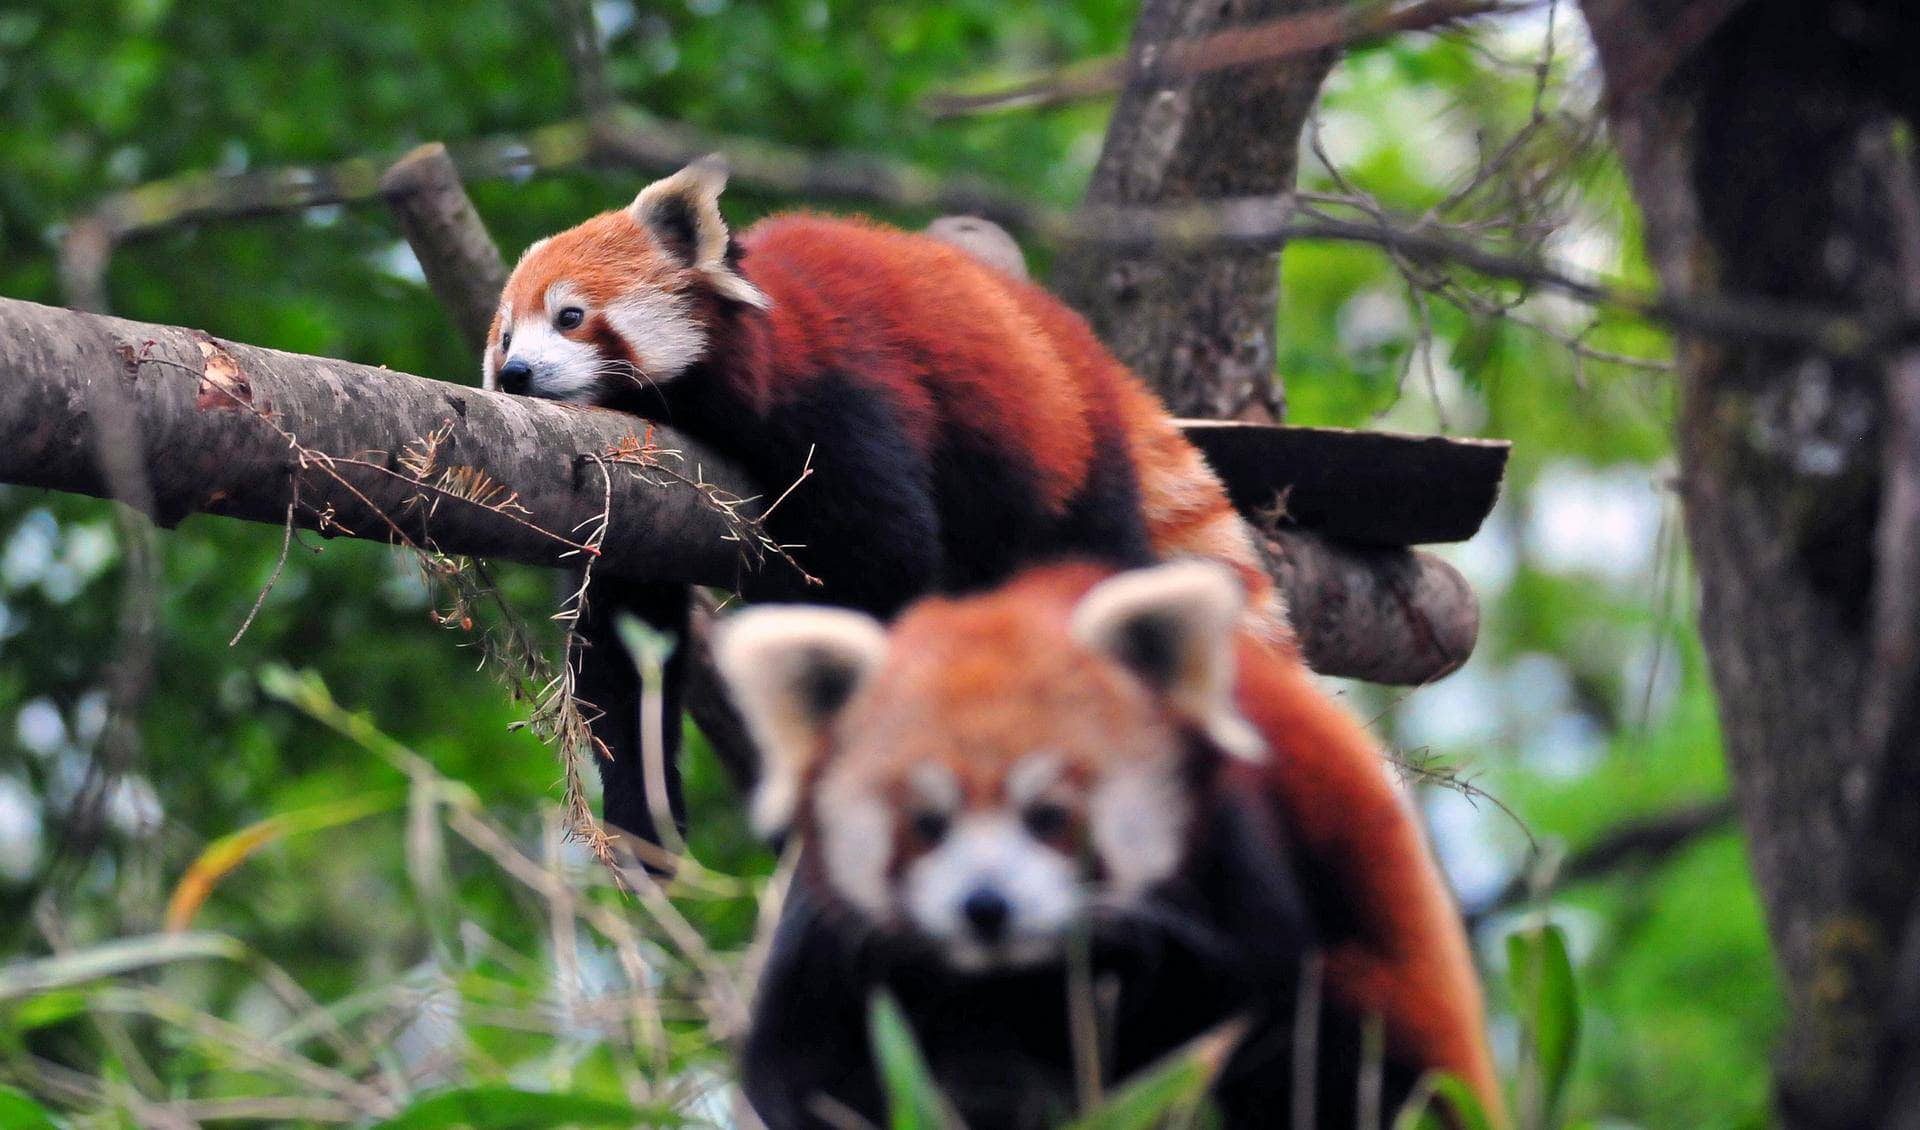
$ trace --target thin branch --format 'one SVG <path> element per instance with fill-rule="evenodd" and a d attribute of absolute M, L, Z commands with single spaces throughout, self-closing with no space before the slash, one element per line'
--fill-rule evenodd
<path fill-rule="evenodd" d="M 1542 868 L 1529 867 L 1514 876 L 1502 889 L 1468 912 L 1469 922 L 1477 922 L 1535 899 L 1544 891 L 1608 877 L 1632 865 L 1655 865 L 1705 836 L 1729 826 L 1736 811 L 1731 799 L 1722 798 L 1680 806 L 1670 811 L 1628 820 L 1592 839 L 1589 843 Z"/>
<path fill-rule="evenodd" d="M 609 105 L 603 111 L 525 131 L 451 143 L 445 147 L 462 180 L 469 183 L 591 166 L 667 173 L 713 151 L 728 154 L 734 184 L 755 192 L 807 199 L 841 199 L 884 208 L 976 213 L 1018 229 L 1033 206 L 1023 196 L 978 178 L 938 176 L 918 166 L 892 159 L 854 154 L 813 152 L 764 140 L 712 134 L 622 105 Z M 386 192 L 381 177 L 393 162 L 393 155 L 367 154 L 320 164 L 286 166 L 231 174 L 187 173 L 113 193 L 69 223 L 59 251 L 61 284 L 71 306 L 99 312 L 106 308 L 105 272 L 115 246 L 135 238 L 195 222 L 277 214 L 325 205 L 367 203 Z"/>
<path fill-rule="evenodd" d="M 1379 2 L 1357 6 L 1337 5 L 1165 44 L 1143 56 L 1146 65 L 1131 71 L 1127 54 L 1079 62 L 984 93 L 936 92 L 922 103 L 934 118 L 948 118 L 998 110 L 1053 106 L 1111 93 L 1131 83 L 1160 86 L 1226 69 L 1272 63 L 1333 48 L 1371 41 L 1402 32 L 1432 30 L 1480 16 L 1509 14 L 1532 5 L 1501 0 L 1421 0 L 1401 7 Z"/>
<path fill-rule="evenodd" d="M 584 162 L 665 172 L 716 149 L 727 154 L 735 183 L 754 190 L 803 199 L 842 199 L 898 209 L 972 213 L 1057 246 L 1094 244 L 1120 248 L 1178 247 L 1198 251 L 1244 248 L 1276 249 L 1291 240 L 1322 240 L 1377 245 L 1412 263 L 1449 265 L 1566 295 L 1589 305 L 1616 309 L 1681 331 L 1733 341 L 1793 345 L 1836 357 L 1860 357 L 1920 335 L 1920 323 L 1902 315 L 1861 317 L 1751 297 L 1676 297 L 1577 274 L 1544 258 L 1499 252 L 1448 230 L 1387 217 L 1350 221 L 1323 215 L 1301 218 L 1294 194 L 1232 198 L 1168 208 L 1089 207 L 1074 212 L 1048 208 L 988 184 L 963 178 L 942 179 L 910 165 L 868 157 L 814 154 L 762 141 L 704 134 L 621 107 L 591 122 L 577 119 L 523 135 L 448 146 L 454 164 L 467 181 L 574 167 Z M 381 164 L 372 158 L 353 158 L 333 164 L 221 176 L 197 174 L 151 184 L 109 197 L 92 214 L 70 224 L 62 253 L 62 279 L 75 298 L 105 293 L 89 270 L 103 269 L 113 243 L 186 222 L 297 210 L 320 204 L 365 201 L 379 193 Z"/>

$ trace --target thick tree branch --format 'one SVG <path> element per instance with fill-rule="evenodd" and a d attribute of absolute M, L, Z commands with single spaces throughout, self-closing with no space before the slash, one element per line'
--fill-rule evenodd
<path fill-rule="evenodd" d="M 509 274 L 505 262 L 464 190 L 456 167 L 444 144 L 436 142 L 421 146 L 400 159 L 380 178 L 381 191 L 409 244 L 413 248 L 432 291 L 456 323 L 471 352 L 477 357 L 486 343 L 494 306 Z"/>
<path fill-rule="evenodd" d="M 92 409 L 94 384 L 112 381 L 127 394 L 142 433 L 155 516 L 168 525 L 201 511 L 281 525 L 293 503 L 296 524 L 330 534 L 410 544 L 430 553 L 482 556 L 544 565 L 574 565 L 590 529 L 607 518 L 595 569 L 617 575 L 727 587 L 754 597 L 788 597 L 799 583 L 795 570 L 753 542 L 749 523 L 761 488 L 696 444 L 627 416 L 487 392 L 377 368 L 220 341 L 189 329 L 145 324 L 0 298 L 0 378 L 10 395 L 0 400 L 0 481 L 109 497 L 112 487 L 94 455 L 102 421 Z M 1298 618 L 1305 650 L 1324 673 L 1421 683 L 1454 666 L 1464 655 L 1457 598 L 1465 586 L 1447 563 L 1416 551 L 1348 551 L 1304 532 L 1286 531 L 1277 577 Z M 1323 625 L 1368 623 L 1366 648 L 1349 655 Z M 417 471 L 431 447 L 430 474 Z"/>
<path fill-rule="evenodd" d="M 94 410 L 96 384 L 111 382 L 126 396 L 141 434 L 153 516 L 168 526 L 198 511 L 282 524 L 299 487 L 295 523 L 325 533 L 411 543 L 430 552 L 491 557 L 547 565 L 577 561 L 584 530 L 611 511 L 598 567 L 619 574 L 755 589 L 769 585 L 780 564 L 753 569 L 753 547 L 736 541 L 739 519 L 715 505 L 759 490 L 721 460 L 661 428 L 651 431 L 653 467 L 637 465 L 633 418 L 486 392 L 354 364 L 219 341 L 193 330 L 137 323 L 0 298 L 0 376 L 10 393 L 0 405 L 0 481 L 109 497 L 114 491 L 95 454 L 106 423 Z M 430 445 L 436 450 L 429 473 L 421 476 L 405 461 Z"/>
<path fill-rule="evenodd" d="M 1417 685 L 1438 680 L 1463 665 L 1472 653 L 1479 626 L 1479 603 L 1469 584 L 1455 569 L 1429 554 L 1400 547 L 1370 547 L 1328 540 L 1304 530 L 1270 531 L 1266 543 L 1268 561 L 1280 590 L 1287 594 L 1291 618 L 1310 666 L 1318 671 L 1384 684 Z"/>
<path fill-rule="evenodd" d="M 1476 923 L 1496 914 L 1522 905 L 1545 889 L 1555 889 L 1590 880 L 1607 878 L 1635 864 L 1657 864 L 1705 836 L 1732 827 L 1735 809 L 1731 799 L 1723 798 L 1683 805 L 1670 810 L 1626 820 L 1556 860 L 1543 872 L 1532 867 L 1513 877 L 1501 890 L 1470 911 L 1469 920 Z"/>

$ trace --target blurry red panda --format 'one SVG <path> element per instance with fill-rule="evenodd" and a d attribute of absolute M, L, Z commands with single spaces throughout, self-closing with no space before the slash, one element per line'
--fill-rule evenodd
<path fill-rule="evenodd" d="M 1230 572 L 1196 560 L 1121 573 L 1080 563 L 1041 567 L 988 594 L 920 601 L 888 628 L 858 612 L 782 606 L 745 611 L 723 624 L 715 655 L 766 761 L 753 812 L 760 830 L 797 836 L 799 865 L 760 986 L 743 1065 L 743 1089 L 770 1130 L 823 1126 L 822 1097 L 885 1125 L 863 1010 L 879 988 L 898 998 L 936 1078 L 970 1126 L 1005 1128 L 1055 1126 L 1074 1113 L 1074 1052 L 1064 959 L 1075 938 L 1086 938 L 1104 1012 L 1100 1042 L 1105 1079 L 1120 1079 L 1231 1019 L 1248 1025 L 1212 1092 L 1228 1128 L 1291 1126 L 1298 1078 L 1312 1079 L 1312 1126 L 1353 1127 L 1366 1018 L 1382 1025 L 1384 1116 L 1389 1121 L 1425 1071 L 1453 1072 L 1499 1117 L 1480 995 L 1463 927 L 1415 818 L 1365 729 L 1321 695 L 1299 661 L 1245 630 L 1243 591 Z M 1295 1046 L 1304 967 L 1317 957 L 1324 977 L 1312 1044 Z"/>
<path fill-rule="evenodd" d="M 805 587 L 795 571 L 782 598 L 852 607 L 884 618 L 925 592 L 963 592 L 997 584 L 1025 564 L 1071 555 L 1127 566 L 1184 555 L 1210 556 L 1233 566 L 1254 595 L 1252 618 L 1277 643 L 1289 632 L 1247 525 L 1233 510 L 1219 481 L 1151 393 L 1097 341 L 1083 320 L 1044 290 L 945 241 L 861 220 L 799 214 L 775 216 L 732 238 L 718 208 L 725 172 L 710 158 L 643 189 L 629 207 L 605 213 L 529 247 L 510 276 L 494 319 L 483 363 L 488 385 L 512 393 L 616 409 L 668 424 L 734 459 L 773 495 L 812 470 L 769 520 L 770 531 L 821 584 Z M 655 833 L 640 767 L 637 677 L 611 626 L 623 608 L 677 636 L 686 633 L 687 590 L 598 577 L 578 629 L 588 644 L 576 689 L 605 712 L 594 728 L 613 756 L 601 760 L 607 820 L 651 840 Z M 684 657 L 676 648 L 666 665 L 669 746 L 676 740 Z M 666 768 L 674 815 L 680 820 L 677 758 L 669 747 Z"/>

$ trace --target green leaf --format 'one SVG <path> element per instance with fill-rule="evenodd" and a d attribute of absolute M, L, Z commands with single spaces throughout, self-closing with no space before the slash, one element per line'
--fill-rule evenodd
<path fill-rule="evenodd" d="M 421 1099 L 396 1116 L 377 1125 L 376 1130 L 446 1130 L 460 1126 L 480 1130 L 544 1130 L 558 1125 L 683 1127 L 696 1124 L 690 1119 L 665 1107 L 636 1107 L 619 1101 L 578 1094 L 524 1091 L 505 1085 L 486 1085 L 441 1092 Z"/>
<path fill-rule="evenodd" d="M 1442 1073 L 1430 1073 L 1424 1077 L 1395 1118 L 1392 1130 L 1494 1130 L 1494 1121 L 1472 1090 L 1458 1076 Z"/>
<path fill-rule="evenodd" d="M 14 1032 L 21 1033 L 60 1024 L 85 1013 L 87 1005 L 87 993 L 77 989 L 64 989 L 39 993 L 10 1008 L 7 1014 L 7 1023 L 0 1028 L 11 1027 Z"/>
<path fill-rule="evenodd" d="M 180 961 L 213 958 L 244 962 L 250 955 L 242 943 L 226 935 L 204 932 L 147 935 L 113 941 L 73 952 L 40 959 L 17 961 L 0 968 L 0 1001 L 12 999 L 146 968 Z"/>
<path fill-rule="evenodd" d="M 23 1093 L 11 1087 L 0 1085 L 0 1130 L 57 1130 L 57 1124 L 43 1107 Z"/>
<path fill-rule="evenodd" d="M 869 1028 L 888 1109 L 890 1130 L 949 1130 L 963 1125 L 941 1093 L 919 1049 L 903 1013 L 891 995 L 883 991 L 875 993 L 870 1004 Z"/>
<path fill-rule="evenodd" d="M 1234 1020 L 1203 1034 L 1129 1080 L 1121 1089 L 1091 1111 L 1069 1125 L 1069 1130 L 1146 1130 L 1167 1124 L 1171 1119 L 1189 1117 L 1205 1099 L 1211 1085 L 1246 1031 L 1244 1022 Z"/>
<path fill-rule="evenodd" d="M 1539 1125 L 1551 1125 L 1562 1100 L 1575 1059 L 1581 1022 L 1577 990 L 1563 930 L 1549 922 L 1535 928 L 1518 931 L 1508 936 L 1509 974 L 1517 1012 L 1533 1051 L 1533 1066 L 1537 1074 L 1537 1089 L 1532 1096 L 1538 1104 Z"/>

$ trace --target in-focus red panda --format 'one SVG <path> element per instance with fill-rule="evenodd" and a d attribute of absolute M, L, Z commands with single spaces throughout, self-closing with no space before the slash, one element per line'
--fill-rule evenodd
<path fill-rule="evenodd" d="M 771 217 L 733 240 L 717 206 L 725 172 L 710 158 L 646 187 L 632 203 L 530 246 L 510 276 L 493 323 L 484 363 L 488 384 L 511 393 L 603 406 L 665 422 L 733 457 L 773 494 L 813 470 L 774 513 L 770 530 L 822 584 L 792 587 L 786 598 L 851 607 L 885 617 L 927 591 L 959 592 L 994 585 L 1027 563 L 1074 554 L 1124 566 L 1189 554 L 1227 561 L 1255 594 L 1253 617 L 1278 642 L 1288 630 L 1246 524 L 1233 510 L 1220 483 L 1149 391 L 1099 343 L 1083 320 L 1043 290 L 940 240 L 860 220 L 798 214 Z M 674 634 L 685 634 L 686 590 L 605 580 L 595 583 L 579 630 L 588 643 L 577 690 L 606 713 L 594 729 L 613 755 L 601 760 L 607 820 L 651 840 L 654 829 L 639 763 L 637 684 L 631 661 L 613 639 L 612 614 L 625 606 Z M 676 737 L 683 655 L 668 659 L 668 739 Z M 668 749 L 668 786 L 679 819 L 677 760 Z"/>
<path fill-rule="evenodd" d="M 715 655 L 766 761 L 754 809 L 759 828 L 798 837 L 798 868 L 759 991 L 743 1064 L 743 1089 L 770 1130 L 841 1125 L 818 1116 L 820 1095 L 885 1125 L 863 1010 L 880 987 L 897 996 L 938 1080 L 973 1127 L 1055 1126 L 1073 1109 L 1075 1076 L 1064 956 L 1076 938 L 1088 939 L 1101 1011 L 1105 1079 L 1123 1077 L 1234 1017 L 1249 1024 L 1213 1091 L 1228 1127 L 1292 1127 L 1309 1078 L 1313 1127 L 1355 1125 L 1363 1025 L 1378 1016 L 1384 1041 L 1382 1117 L 1390 1120 L 1423 1071 L 1454 1072 L 1499 1117 L 1480 996 L 1463 927 L 1409 807 L 1364 728 L 1319 693 L 1302 664 L 1244 629 L 1242 588 L 1217 565 L 1192 560 L 1121 573 L 1083 563 L 1041 567 L 988 594 L 921 601 L 888 628 L 855 611 L 787 606 L 744 611 L 723 624 Z M 1310 1045 L 1296 1043 L 1304 959 L 1322 960 L 1322 1003 Z"/>

